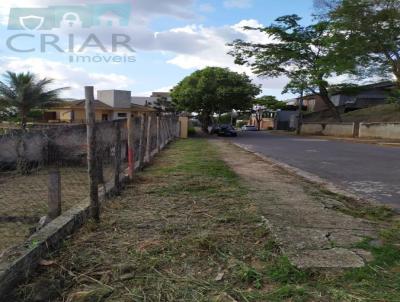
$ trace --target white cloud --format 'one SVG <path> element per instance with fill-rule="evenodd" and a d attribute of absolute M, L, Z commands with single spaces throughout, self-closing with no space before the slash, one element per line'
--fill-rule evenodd
<path fill-rule="evenodd" d="M 15 72 L 24 72 L 31 71 L 38 75 L 38 77 L 43 78 L 45 77 L 54 79 L 53 88 L 62 87 L 69 87 L 71 88 L 63 93 L 63 97 L 78 98 L 84 98 L 84 86 L 88 85 L 93 86 L 97 89 L 125 89 L 130 90 L 130 86 L 134 83 L 131 79 L 123 75 L 112 73 L 89 73 L 86 69 L 65 64 L 59 62 L 36 58 L 23 59 L 12 57 L 0 57 L 0 73 L 3 73 L 8 70 Z"/>
<path fill-rule="evenodd" d="M 175 65 L 183 69 L 191 70 L 192 69 L 201 69 L 209 66 L 226 67 L 237 72 L 245 72 L 253 79 L 255 83 L 262 85 L 264 89 L 269 89 L 280 90 L 287 84 L 287 79 L 282 77 L 271 79 L 260 78 L 253 74 L 250 68 L 246 66 L 235 65 L 233 57 L 227 54 L 230 48 L 227 44 L 235 39 L 240 38 L 246 41 L 250 42 L 267 43 L 272 41 L 270 37 L 258 31 L 247 31 L 242 28 L 246 26 L 258 28 L 264 26 L 256 20 L 243 20 L 234 25 L 214 28 L 213 27 L 193 26 L 170 30 L 174 32 L 189 32 L 192 36 L 192 43 L 198 46 L 194 52 L 180 51 L 175 51 L 176 55 L 166 63 Z M 204 45 L 202 41 L 208 41 Z M 180 45 L 178 41 L 173 42 Z"/>
<path fill-rule="evenodd" d="M 252 6 L 252 1 L 250 0 L 225 0 L 224 2 L 224 6 L 228 8 L 248 8 Z"/>
<path fill-rule="evenodd" d="M 216 8 L 211 4 L 209 3 L 203 3 L 205 4 L 200 4 L 198 8 L 199 11 L 205 13 L 210 13 L 215 12 Z"/>

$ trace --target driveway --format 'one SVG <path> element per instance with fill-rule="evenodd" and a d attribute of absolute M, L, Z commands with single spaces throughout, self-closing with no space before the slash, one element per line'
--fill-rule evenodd
<path fill-rule="evenodd" d="M 307 137 L 298 137 L 290 135 L 279 135 L 266 132 L 240 132 L 237 138 L 231 138 L 234 142 L 244 145 L 253 151 L 260 153 L 266 156 L 314 174 L 333 183 L 342 188 L 368 198 L 372 198 L 384 204 L 393 206 L 400 209 L 400 149 L 375 145 Z"/>

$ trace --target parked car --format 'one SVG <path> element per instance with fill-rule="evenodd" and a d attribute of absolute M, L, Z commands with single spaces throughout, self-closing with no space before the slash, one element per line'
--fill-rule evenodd
<path fill-rule="evenodd" d="M 220 125 L 220 126 L 217 133 L 219 135 L 217 136 L 231 137 L 235 137 L 237 136 L 237 132 L 236 131 L 232 125 Z"/>
<path fill-rule="evenodd" d="M 220 129 L 220 125 L 216 124 L 217 125 L 213 125 L 208 128 L 209 134 L 218 134 L 218 133 Z"/>
<path fill-rule="evenodd" d="M 258 130 L 256 126 L 250 125 L 246 125 L 242 126 L 241 130 L 244 131 L 256 131 Z"/>

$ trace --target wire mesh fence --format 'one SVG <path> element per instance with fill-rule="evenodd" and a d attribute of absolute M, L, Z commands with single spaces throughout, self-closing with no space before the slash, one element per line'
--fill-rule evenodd
<path fill-rule="evenodd" d="M 28 131 L 16 130 L 9 131 L 5 134 L 0 134 L 0 254 L 8 248 L 23 242 L 40 227 L 67 210 L 88 199 L 89 193 L 89 180 L 87 160 L 87 132 L 86 125 L 54 126 L 43 129 L 32 129 Z M 128 120 L 119 120 L 96 123 L 96 147 L 96 179 L 99 191 L 104 190 L 107 184 L 119 185 L 121 176 L 141 167 L 147 162 L 174 137 L 178 136 L 178 118 L 171 115 L 165 115 L 159 116 L 155 113 L 133 114 Z"/>

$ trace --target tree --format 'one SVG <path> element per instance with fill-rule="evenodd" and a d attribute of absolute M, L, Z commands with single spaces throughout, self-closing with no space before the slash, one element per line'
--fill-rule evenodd
<path fill-rule="evenodd" d="M 49 85 L 53 83 L 53 80 L 45 78 L 43 79 L 37 79 L 36 75 L 29 72 L 25 73 L 20 73 L 18 74 L 13 72 L 7 71 L 4 76 L 6 81 L 4 82 L 0 81 L 0 103 L 6 108 L 15 108 L 21 120 L 21 128 L 26 129 L 28 115 L 32 109 L 43 108 L 49 107 L 62 101 L 59 97 L 59 93 L 66 88 L 61 88 L 50 90 L 46 89 Z"/>
<path fill-rule="evenodd" d="M 208 67 L 197 71 L 182 80 L 177 86 L 173 88 L 171 95 L 174 103 L 177 105 L 177 109 L 192 112 L 197 112 L 202 123 L 203 130 L 206 130 L 208 126 L 212 123 L 212 117 L 215 113 L 219 114 L 229 112 L 233 110 L 248 110 L 251 106 L 254 97 L 260 93 L 260 87 L 252 83 L 251 79 L 245 74 L 241 74 L 233 72 L 226 68 L 212 67 Z"/>
<path fill-rule="evenodd" d="M 257 30 L 265 34 L 269 37 L 270 42 L 266 44 L 246 42 L 242 40 L 236 40 L 231 45 L 233 48 L 230 54 L 235 57 L 235 63 L 242 65 L 248 65 L 252 67 L 253 72 L 260 76 L 273 77 L 286 76 L 289 80 L 289 84 L 285 87 L 284 92 L 291 92 L 301 94 L 305 92 L 319 95 L 338 120 L 340 120 L 340 114 L 330 99 L 328 91 L 329 87 L 328 78 L 334 74 L 339 73 L 343 70 L 349 70 L 351 66 L 347 65 L 352 61 L 346 60 L 346 56 L 339 57 L 335 55 L 336 48 L 331 36 L 330 31 L 329 22 L 325 21 L 319 21 L 318 23 L 308 26 L 301 26 L 298 22 L 302 19 L 296 15 L 290 15 L 277 18 L 276 23 L 264 28 L 256 28 L 246 27 L 247 30 Z"/>
<path fill-rule="evenodd" d="M 275 96 L 270 96 L 266 95 L 268 96 L 262 96 L 254 100 L 254 105 L 264 106 L 266 109 L 273 110 L 284 109 L 287 105 L 286 103 L 278 100 L 277 99 Z"/>
<path fill-rule="evenodd" d="M 175 104 L 166 97 L 164 96 L 160 96 L 162 97 L 158 97 L 156 101 L 155 101 L 153 105 L 154 109 L 156 109 L 158 113 L 164 112 L 167 113 L 174 113 L 176 112 L 176 108 Z"/>
<path fill-rule="evenodd" d="M 400 1 L 396 0 L 342 0 L 340 5 L 330 13 L 331 20 L 333 27 L 336 31 L 335 35 L 338 42 L 337 49 L 339 55 L 346 53 L 351 55 L 356 61 L 358 67 L 357 74 L 363 77 L 374 75 L 387 76 L 392 74 L 396 77 L 398 89 L 400 86 Z"/>

